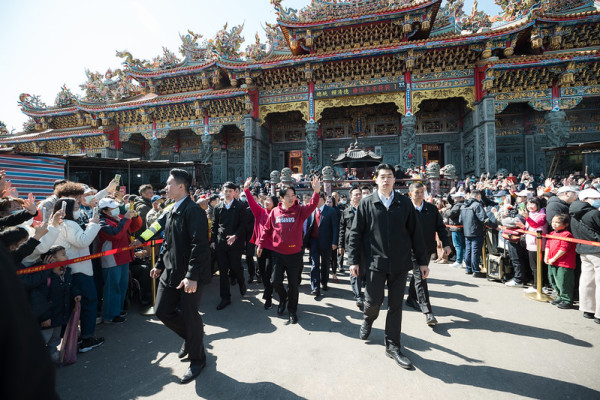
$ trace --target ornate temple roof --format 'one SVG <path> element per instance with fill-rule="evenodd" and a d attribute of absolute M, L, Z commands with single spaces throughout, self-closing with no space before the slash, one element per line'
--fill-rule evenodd
<path fill-rule="evenodd" d="M 228 98 L 246 95 L 247 90 L 236 88 L 230 88 L 219 90 L 202 90 L 198 91 L 164 95 L 159 95 L 152 93 L 137 96 L 119 102 L 111 103 L 87 103 L 79 100 L 75 105 L 65 108 L 38 108 L 36 105 L 29 102 L 26 97 L 21 102 L 22 110 L 26 115 L 38 117 L 47 116 L 54 116 L 74 114 L 78 111 L 94 112 L 105 111 L 118 111 L 138 108 L 142 106 L 156 106 L 169 104 L 173 104 L 198 100 L 209 100 L 221 98 Z"/>
<path fill-rule="evenodd" d="M 48 129 L 38 132 L 20 135 L 16 137 L 4 137 L 0 138 L 0 145 L 7 144 L 15 144 L 36 141 L 44 141 L 69 138 L 73 136 L 82 137 L 87 137 L 103 135 L 114 129 L 114 127 L 104 127 L 94 128 L 90 126 L 62 129 Z"/>
<path fill-rule="evenodd" d="M 442 2 L 442 0 L 348 0 L 333 1 L 312 0 L 311 4 L 298 11 L 290 8 L 286 8 L 281 5 L 282 0 L 272 0 L 278 16 L 278 23 L 287 27 L 293 27 L 323 25 L 329 22 L 341 23 L 378 16 L 402 13 L 404 13 Z"/>
<path fill-rule="evenodd" d="M 333 165 L 349 167 L 363 167 L 377 165 L 381 163 L 384 158 L 375 154 L 374 152 L 358 147 L 357 138 L 344 153 L 342 153 L 337 156 L 332 156 Z"/>
<path fill-rule="evenodd" d="M 519 40 L 530 42 L 537 31 L 547 30 L 546 35 L 561 35 L 553 31 L 556 26 L 564 30 L 570 25 L 599 24 L 600 14 L 593 0 L 497 1 L 504 11 L 500 16 L 491 17 L 477 10 L 477 0 L 470 14 L 463 12 L 464 0 L 450 0 L 441 8 L 442 0 L 312 0 L 311 4 L 299 11 L 283 8 L 281 0 L 272 0 L 278 15 L 278 25 L 266 24 L 267 43 L 261 43 L 259 36 L 243 52 L 241 48 L 243 24 L 228 28 L 227 23 L 212 39 L 202 40 L 202 36 L 191 31 L 181 36 L 180 57 L 167 49 L 151 61 L 135 59 L 129 51 L 117 52 L 117 56 L 123 58 L 123 69 L 109 70 L 104 73 L 86 71 L 88 79 L 81 87 L 84 92 L 83 96 L 74 95 L 67 87 L 62 87 L 53 106 L 48 107 L 36 96 L 21 94 L 19 103 L 24 113 L 37 119 L 36 124 L 43 125 L 39 120 L 45 117 L 76 118 L 72 115 L 87 113 L 97 116 L 101 113 L 198 101 L 221 99 L 248 95 L 250 89 L 243 83 L 265 71 L 356 58 L 366 58 L 412 51 L 416 52 L 466 46 L 481 52 L 489 45 L 493 50 L 502 49 L 505 43 L 515 43 Z M 307 47 L 309 39 L 317 38 L 319 33 L 377 24 L 407 27 L 408 35 L 375 44 L 364 44 L 361 40 L 350 47 L 321 48 L 318 52 L 305 49 L 292 53 L 292 33 L 299 45 Z M 505 54 L 499 59 L 483 57 L 481 63 L 498 69 L 528 66 L 537 63 L 544 65 L 574 61 L 597 59 L 600 53 L 593 48 L 579 48 L 575 44 L 574 48 L 539 50 L 528 55 Z M 169 90 L 162 90 L 160 83 L 171 86 Z M 586 34 L 597 35 L 596 27 Z M 197 83 L 209 80 L 212 84 Z"/>

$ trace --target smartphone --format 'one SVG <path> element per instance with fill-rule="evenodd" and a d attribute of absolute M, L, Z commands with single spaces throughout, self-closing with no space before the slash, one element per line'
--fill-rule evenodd
<path fill-rule="evenodd" d="M 47 210 L 46 208 L 42 208 L 42 219 L 43 223 L 46 223 L 47 221 Z"/>
<path fill-rule="evenodd" d="M 99 210 L 97 206 L 93 208 L 93 218 L 96 218 L 98 215 Z"/>
<path fill-rule="evenodd" d="M 61 211 L 64 213 L 62 214 L 66 213 L 66 208 L 67 204 L 66 201 L 63 201 L 61 208 Z"/>
<path fill-rule="evenodd" d="M 121 175 L 120 174 L 116 174 L 113 180 L 117 182 L 120 182 L 121 178 Z"/>

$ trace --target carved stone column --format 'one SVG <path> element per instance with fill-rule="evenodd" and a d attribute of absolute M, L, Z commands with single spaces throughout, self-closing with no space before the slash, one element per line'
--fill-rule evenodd
<path fill-rule="evenodd" d="M 544 118 L 548 124 L 547 137 L 547 147 L 560 147 L 565 146 L 569 138 L 570 122 L 566 119 L 566 115 L 565 111 L 560 110 L 558 111 L 550 111 L 545 114 Z"/>
<path fill-rule="evenodd" d="M 213 135 L 207 134 L 206 134 L 201 135 L 202 143 L 201 155 L 200 158 L 202 163 L 210 163 L 212 160 L 213 153 L 212 148 L 213 139 L 214 139 Z"/>
<path fill-rule="evenodd" d="M 314 122 L 310 122 L 305 125 L 306 133 L 306 149 L 305 153 L 306 159 L 306 164 L 307 168 L 302 172 L 307 173 L 316 172 L 320 169 L 319 160 L 319 147 L 318 128 L 318 124 Z"/>
<path fill-rule="evenodd" d="M 150 160 L 154 161 L 159 159 L 160 153 L 160 139 L 157 138 L 149 140 L 150 148 Z"/>
<path fill-rule="evenodd" d="M 412 168 L 416 165 L 416 154 L 417 150 L 416 141 L 416 116 L 413 114 L 402 116 L 401 120 L 402 124 L 401 141 L 401 158 L 400 163 L 403 169 Z"/>
<path fill-rule="evenodd" d="M 477 174 L 488 172 L 492 173 L 497 170 L 496 157 L 495 115 L 494 97 L 484 97 L 481 102 L 476 105 L 476 111 L 475 115 L 476 121 L 475 126 L 477 127 L 476 132 L 476 143 L 479 150 L 479 155 L 476 159 Z"/>
<path fill-rule="evenodd" d="M 256 176 L 256 173 L 258 169 L 257 150 L 256 146 L 257 142 L 257 125 L 255 119 L 250 115 L 246 115 L 244 118 L 244 177 Z"/>

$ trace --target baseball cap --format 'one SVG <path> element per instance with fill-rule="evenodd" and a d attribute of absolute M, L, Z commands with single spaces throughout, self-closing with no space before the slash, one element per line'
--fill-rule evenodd
<path fill-rule="evenodd" d="M 517 195 L 515 196 L 524 197 L 529 197 L 533 196 L 533 193 L 531 191 L 527 190 L 523 190 L 519 192 L 514 193 Z"/>
<path fill-rule="evenodd" d="M 158 200 L 163 200 L 163 198 L 162 197 L 158 195 L 153 195 L 151 199 L 151 203 L 153 203 Z"/>
<path fill-rule="evenodd" d="M 559 194 L 569 192 L 579 193 L 580 192 L 580 188 L 577 186 L 564 186 L 560 188 L 559 188 L 557 192 L 557 194 Z"/>
<path fill-rule="evenodd" d="M 120 206 L 120 205 L 116 200 L 109 198 L 104 198 L 102 199 L 101 199 L 98 205 L 98 206 L 100 209 L 107 208 L 115 208 Z"/>
<path fill-rule="evenodd" d="M 456 197 L 466 197 L 466 196 L 465 192 L 459 191 L 458 191 L 451 195 L 453 198 Z"/>
<path fill-rule="evenodd" d="M 579 193 L 579 200 L 583 201 L 586 199 L 590 198 L 599 199 L 600 197 L 600 192 L 594 189 L 585 189 Z"/>

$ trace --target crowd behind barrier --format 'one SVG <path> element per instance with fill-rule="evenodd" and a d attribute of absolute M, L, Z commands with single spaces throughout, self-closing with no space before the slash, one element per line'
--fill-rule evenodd
<path fill-rule="evenodd" d="M 4 172 L 0 170 L 0 242 L 9 253 L 52 360 L 59 365 L 59 348 L 76 303 L 80 304 L 78 350 L 82 354 L 103 344 L 105 339 L 94 335 L 98 323 L 125 324 L 130 303 L 139 303 L 143 308 L 154 305 L 156 286 L 149 274 L 162 242 L 164 217 L 175 205 L 164 190 L 145 183 L 136 194 L 119 192 L 119 175 L 100 191 L 83 183 L 60 180 L 55 182 L 53 195 L 37 202 L 33 195 L 21 200 Z M 448 234 L 437 232 L 438 246 L 434 259 L 437 263 L 463 269 L 472 277 L 497 279 L 509 287 L 523 288 L 526 293 L 547 296 L 558 309 L 580 308 L 584 317 L 600 324 L 600 182 L 595 176 L 535 177 L 524 171 L 516 176 L 505 172 L 458 179 L 434 195 L 425 185 L 424 201 L 436 207 Z M 206 213 L 208 224 L 207 236 L 212 243 L 210 251 L 213 275 L 218 269 L 222 296 L 217 310 L 225 308 L 230 301 L 229 286 L 238 285 L 243 296 L 247 285 L 255 281 L 264 285 L 265 310 L 271 308 L 273 292 L 281 289 L 272 272 L 271 250 L 266 246 L 255 253 L 262 231 L 256 227 L 268 219 L 279 202 L 283 200 L 268 181 L 260 182 L 249 177 L 244 186 L 228 183 L 221 187 L 190 188 L 189 195 Z M 321 193 L 318 211 L 304 225 L 303 245 L 311 259 L 311 294 L 319 296 L 330 279 L 338 284 L 337 275 L 345 272 L 347 234 L 352 228 L 352 213 L 357 206 L 356 198 L 366 196 L 378 190 L 373 181 L 359 180 L 349 172 L 338 178 L 332 194 Z M 229 190 L 242 207 L 239 218 L 243 225 L 234 235 L 239 242 L 239 260 L 226 262 L 218 243 L 232 240 L 229 232 L 222 231 L 224 214 L 222 210 L 231 206 Z M 399 189 L 413 182 L 429 182 L 424 168 L 405 171 L 395 170 Z M 357 307 L 364 308 L 361 274 L 353 275 L 348 293 L 354 295 Z M 317 230 L 330 219 L 332 245 L 317 244 L 316 238 L 326 233 Z M 318 201 L 300 190 L 293 201 L 306 205 Z M 492 275 L 489 262 L 503 258 L 501 275 Z M 299 177 L 294 183 L 298 188 L 308 188 L 311 178 L 320 174 Z M 419 297 L 409 305 L 424 308 Z M 245 253 L 246 274 L 240 261 Z M 423 208 L 411 198 L 417 210 Z"/>

